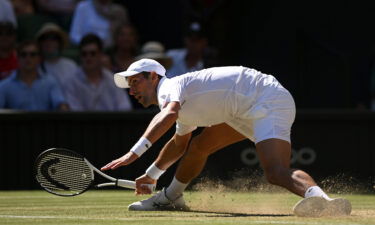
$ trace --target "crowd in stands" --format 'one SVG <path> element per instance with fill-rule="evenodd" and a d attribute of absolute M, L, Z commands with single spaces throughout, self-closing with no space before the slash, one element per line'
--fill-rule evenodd
<path fill-rule="evenodd" d="M 184 40 L 185 47 L 178 49 L 165 50 L 164 44 L 154 40 L 149 40 L 141 44 L 137 28 L 132 24 L 127 11 L 123 5 L 116 4 L 110 0 L 0 0 L 0 110 L 49 111 L 126 111 L 143 108 L 125 90 L 116 87 L 113 80 L 113 74 L 120 71 L 126 70 L 131 63 L 142 58 L 151 58 L 160 62 L 167 70 L 167 76 L 172 77 L 207 67 L 209 59 L 205 57 L 209 49 L 203 24 L 196 21 L 189 24 Z"/>

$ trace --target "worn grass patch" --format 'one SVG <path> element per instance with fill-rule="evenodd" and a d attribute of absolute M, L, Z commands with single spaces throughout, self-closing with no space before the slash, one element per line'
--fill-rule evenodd
<path fill-rule="evenodd" d="M 352 216 L 335 218 L 303 218 L 295 217 L 292 213 L 292 207 L 300 198 L 287 192 L 268 192 L 232 191 L 222 187 L 209 190 L 193 190 L 185 193 L 185 199 L 191 208 L 190 212 L 171 212 L 167 211 L 155 212 L 131 212 L 127 210 L 127 204 L 149 197 L 147 196 L 135 196 L 132 191 L 122 190 L 105 190 L 91 191 L 75 197 L 57 197 L 43 191 L 0 191 L 0 224 L 28 225 L 81 224 L 112 224 L 137 224 L 142 225 L 159 224 L 206 224 L 210 225 L 217 224 L 334 224 L 346 225 L 353 224 L 375 224 L 375 195 L 351 194 L 340 195 L 351 200 L 353 207 Z M 331 194 L 334 198 L 336 194 Z"/>

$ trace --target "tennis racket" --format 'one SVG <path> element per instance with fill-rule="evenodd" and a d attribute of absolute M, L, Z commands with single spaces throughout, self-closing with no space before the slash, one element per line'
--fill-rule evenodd
<path fill-rule="evenodd" d="M 102 172 L 96 168 L 85 158 L 76 152 L 62 148 L 51 148 L 41 153 L 37 158 L 35 164 L 35 175 L 36 179 L 43 189 L 50 193 L 60 196 L 75 196 L 83 193 L 92 187 L 98 188 L 110 186 L 115 186 L 132 189 L 136 189 L 136 185 L 134 181 L 119 179 L 114 178 Z M 95 172 L 108 180 L 112 182 L 98 184 L 94 185 L 94 172 Z M 152 190 L 154 189 L 154 185 L 146 185 Z"/>

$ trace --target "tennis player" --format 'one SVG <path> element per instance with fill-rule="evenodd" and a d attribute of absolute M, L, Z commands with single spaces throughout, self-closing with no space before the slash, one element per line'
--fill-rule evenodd
<path fill-rule="evenodd" d="M 128 153 L 104 166 L 102 170 L 114 169 L 131 163 L 137 159 L 176 123 L 176 131 L 174 135 L 165 145 L 160 152 L 158 157 L 142 176 L 136 179 L 136 194 L 150 194 L 150 190 L 142 184 L 155 184 L 159 177 L 175 162 L 182 157 L 177 169 L 175 176 L 169 186 L 148 199 L 133 203 L 129 206 L 129 210 L 187 210 L 183 197 L 183 192 L 188 185 L 202 170 L 209 155 L 224 147 L 247 138 L 253 141 L 267 180 L 272 184 L 283 187 L 304 198 L 294 207 L 295 214 L 299 216 L 319 216 L 328 214 L 341 215 L 348 215 L 351 211 L 351 203 L 343 198 L 335 199 L 330 199 L 308 174 L 301 170 L 290 168 L 291 148 L 290 132 L 295 116 L 295 105 L 292 96 L 273 76 L 264 74 L 256 70 L 240 66 L 218 67 L 185 74 L 169 79 L 165 77 L 165 68 L 155 61 L 148 59 L 142 59 L 131 64 L 127 70 L 114 75 L 115 84 L 121 88 L 130 88 L 130 93 L 145 107 L 152 105 L 158 105 L 161 110 L 152 120 L 143 135 Z M 200 134 L 191 139 L 192 133 L 198 127 L 206 127 Z"/>

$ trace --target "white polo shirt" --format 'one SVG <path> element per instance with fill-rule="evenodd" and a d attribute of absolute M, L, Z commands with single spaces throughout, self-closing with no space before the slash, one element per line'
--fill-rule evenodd
<path fill-rule="evenodd" d="M 183 135 L 188 133 L 199 127 L 205 127 L 235 120 L 249 120 L 263 117 L 265 113 L 262 107 L 253 109 L 256 103 L 278 91 L 283 90 L 287 92 L 273 76 L 264 74 L 253 69 L 239 66 L 232 66 L 230 67 L 217 67 L 184 74 L 170 79 L 164 78 L 159 82 L 158 91 L 158 101 L 160 109 L 164 108 L 166 103 L 174 101 L 179 102 L 181 107 L 177 121 L 176 130 L 176 134 Z"/>

